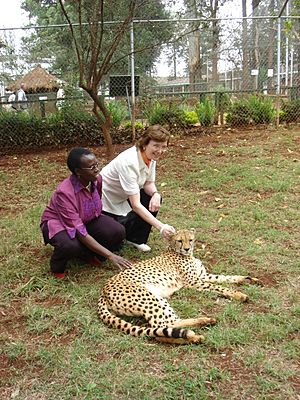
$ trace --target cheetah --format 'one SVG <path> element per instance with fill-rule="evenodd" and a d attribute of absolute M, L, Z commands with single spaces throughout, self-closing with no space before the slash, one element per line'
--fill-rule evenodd
<path fill-rule="evenodd" d="M 258 279 L 247 276 L 234 276 L 216 275 L 208 273 L 200 260 L 192 256 L 195 242 L 195 229 L 178 231 L 168 238 L 168 249 L 160 255 L 149 259 L 137 262 L 129 269 L 125 269 L 108 280 L 102 290 L 98 305 L 98 313 L 101 320 L 106 324 L 133 336 L 148 336 L 165 343 L 182 344 L 192 343 L 197 344 L 203 341 L 204 337 L 189 329 L 181 329 L 185 327 L 212 325 L 216 323 L 215 318 L 204 317 L 185 319 L 179 318 L 166 299 L 181 288 L 192 288 L 202 291 L 215 291 L 219 294 L 228 298 L 243 301 L 247 301 L 247 296 L 240 292 L 214 284 L 223 282 L 240 284 L 245 282 L 252 283 L 259 283 Z M 147 326 L 136 326 L 121 319 L 117 315 L 143 317 L 147 322 Z"/>

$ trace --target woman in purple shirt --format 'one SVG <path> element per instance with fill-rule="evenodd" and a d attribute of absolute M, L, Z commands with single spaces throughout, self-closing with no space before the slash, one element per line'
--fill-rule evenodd
<path fill-rule="evenodd" d="M 112 252 L 119 250 L 125 238 L 125 228 L 111 217 L 102 214 L 102 203 L 101 199 L 102 189 L 102 178 L 99 174 L 99 165 L 94 153 L 87 149 L 79 147 L 71 150 L 67 159 L 67 166 L 72 173 L 70 177 L 61 182 L 51 197 L 50 203 L 43 212 L 41 219 L 41 228 L 45 243 L 51 244 L 54 248 L 50 263 L 51 272 L 58 278 L 64 278 L 67 262 L 73 258 L 80 258 L 93 265 L 100 264 L 99 260 L 108 259 L 121 269 L 131 266 L 130 262 Z"/>

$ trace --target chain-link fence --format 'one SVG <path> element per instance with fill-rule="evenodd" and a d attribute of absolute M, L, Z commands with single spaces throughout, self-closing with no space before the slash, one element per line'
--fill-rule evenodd
<path fill-rule="evenodd" d="M 193 127 L 204 128 L 219 125 L 250 126 L 248 125 L 300 122 L 300 17 L 269 17 L 218 19 L 140 20 L 130 23 L 102 76 L 97 93 L 104 97 L 106 106 L 112 119 L 113 137 L 115 141 L 130 140 L 130 130 L 142 129 L 149 124 L 165 124 L 171 129 L 184 130 Z M 0 29 L 0 87 L 1 91 L 0 114 L 0 152 L 4 153 L 32 147 L 88 144 L 103 144 L 102 130 L 92 111 L 94 103 L 88 93 L 79 87 L 79 68 L 72 35 L 67 25 L 12 29 Z M 118 23 L 108 21 L 103 28 L 106 46 L 103 53 L 112 47 L 114 34 L 118 29 Z M 100 57 L 97 68 L 106 62 Z M 75 33 L 80 31 L 80 26 L 74 26 Z M 23 83 L 25 97 L 20 89 Z"/>

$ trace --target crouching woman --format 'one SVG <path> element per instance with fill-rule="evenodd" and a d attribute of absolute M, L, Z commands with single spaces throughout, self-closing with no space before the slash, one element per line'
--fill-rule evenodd
<path fill-rule="evenodd" d="M 64 278 L 68 260 L 75 258 L 79 258 L 92 265 L 100 264 L 102 260 L 109 259 L 113 264 L 121 269 L 131 266 L 129 261 L 114 253 L 120 249 L 125 238 L 125 228 L 112 218 L 102 213 L 102 178 L 99 174 L 99 163 L 94 153 L 85 148 L 78 147 L 71 150 L 67 158 L 67 165 L 72 174 L 60 183 L 52 195 L 49 204 L 43 212 L 40 225 L 45 243 L 53 246 L 54 250 L 50 260 L 50 272 L 58 278 Z"/>

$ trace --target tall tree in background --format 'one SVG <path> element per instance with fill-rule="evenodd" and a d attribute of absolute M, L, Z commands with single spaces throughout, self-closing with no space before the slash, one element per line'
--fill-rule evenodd
<path fill-rule="evenodd" d="M 6 84 L 12 80 L 12 73 L 14 78 L 19 77 L 23 72 L 23 66 L 18 63 L 18 57 L 16 51 L 15 39 L 12 33 L 3 32 L 3 37 L 0 37 L 0 60 L 1 64 L 0 79 L 2 82 Z"/>
<path fill-rule="evenodd" d="M 56 1 L 46 0 L 42 3 L 38 0 L 23 0 L 23 8 L 30 14 L 36 25 L 43 25 L 43 28 L 35 28 L 35 32 L 25 41 L 25 46 L 28 50 L 28 60 L 33 62 L 39 59 L 48 63 L 52 72 L 56 73 L 64 80 L 74 85 L 78 84 L 92 99 L 94 103 L 93 111 L 102 129 L 108 152 L 112 153 L 112 139 L 110 133 L 111 119 L 103 98 L 98 95 L 99 85 L 108 79 L 111 74 L 129 74 L 130 40 L 130 27 L 133 19 L 142 19 L 146 14 L 148 19 L 167 18 L 168 15 L 161 0 L 109 0 L 60 0 Z M 145 75 L 147 71 L 151 71 L 152 66 L 160 54 L 161 47 L 172 35 L 170 24 L 159 25 L 148 23 L 137 29 L 135 52 L 135 73 L 141 73 Z"/>
<path fill-rule="evenodd" d="M 188 35 L 188 68 L 190 88 L 191 92 L 196 90 L 196 84 L 201 81 L 201 57 L 200 53 L 201 51 L 201 47 L 200 24 L 197 20 L 191 24 L 190 32 L 191 31 Z M 185 2 L 187 10 L 187 18 L 199 18 L 201 15 L 200 10 L 198 10 L 198 4 L 196 0 L 186 0 Z"/>
<path fill-rule="evenodd" d="M 203 18 L 212 19 L 212 21 L 194 21 L 192 24 L 191 32 L 189 36 L 189 59 L 188 59 L 190 83 L 194 86 L 196 82 L 200 83 L 202 76 L 202 66 L 205 64 L 203 58 L 205 58 L 206 65 L 209 61 L 209 52 L 211 56 L 212 72 L 211 82 L 214 87 L 218 82 L 218 63 L 220 55 L 219 53 L 220 33 L 220 26 L 217 18 L 219 13 L 220 8 L 225 2 L 225 0 L 183 0 L 187 11 L 186 12 L 188 18 Z"/>
<path fill-rule="evenodd" d="M 78 62 L 79 78 L 79 86 L 88 93 L 94 103 L 93 111 L 101 127 L 107 148 L 108 154 L 111 155 L 113 150 L 110 130 L 112 123 L 110 116 L 103 97 L 98 95 L 98 89 L 100 81 L 109 71 L 116 60 L 114 60 L 114 55 L 129 27 L 133 19 L 136 8 L 142 5 L 143 1 L 133 0 L 128 2 L 127 15 L 123 15 L 123 20 L 115 26 L 109 26 L 105 25 L 105 20 L 107 16 L 106 0 L 74 0 L 69 2 L 62 0 L 58 0 L 63 14 L 69 26 Z M 110 6 L 113 2 L 116 12 L 121 2 L 110 0 Z M 73 25 L 76 22 L 78 26 Z"/>
<path fill-rule="evenodd" d="M 46 62 L 52 72 L 71 84 L 75 84 L 78 80 L 78 71 L 76 55 L 71 45 L 72 41 L 70 30 L 64 25 L 66 21 L 58 2 L 53 0 L 46 0 L 41 4 L 41 0 L 22 0 L 22 8 L 29 14 L 33 27 L 30 35 L 24 38 L 23 54 L 26 54 L 27 63 Z M 157 24 L 145 23 L 141 25 L 135 24 L 136 37 L 135 73 L 144 75 L 152 70 L 154 64 L 160 55 L 163 43 L 169 40 L 172 30 L 171 24 Z M 139 19 L 161 19 L 167 19 L 169 15 L 164 6 L 164 2 L 160 0 L 143 1 L 143 7 L 136 7 L 134 18 Z M 110 74 L 128 74 L 128 55 L 130 51 L 130 41 L 129 32 L 127 31 L 116 51 L 116 57 L 120 60 L 110 68 Z M 104 21 L 115 23 L 124 19 L 128 11 L 128 0 L 120 0 L 119 2 L 113 1 L 105 2 L 105 11 Z M 77 14 L 76 7 L 69 7 L 76 2 L 65 1 L 65 5 L 68 9 L 68 14 L 71 21 L 77 21 Z M 89 3 L 94 4 L 94 0 Z"/>

